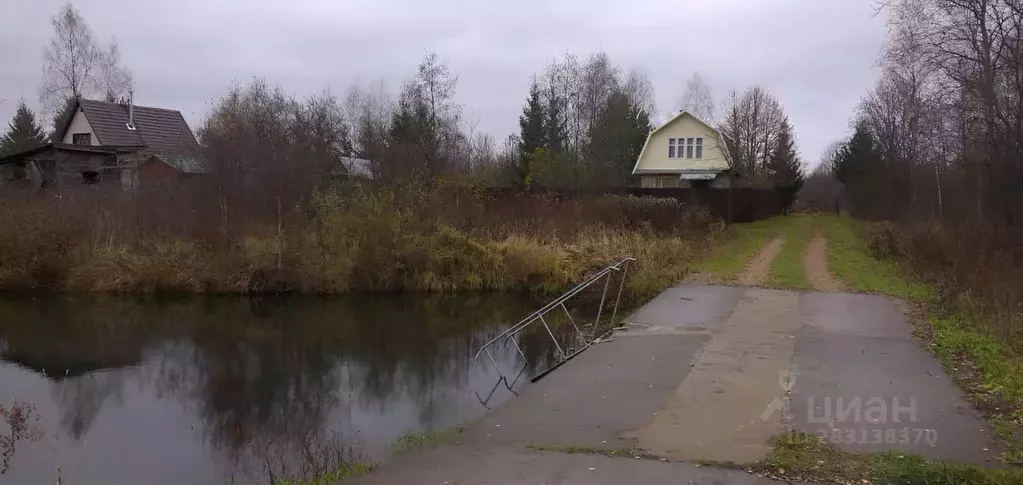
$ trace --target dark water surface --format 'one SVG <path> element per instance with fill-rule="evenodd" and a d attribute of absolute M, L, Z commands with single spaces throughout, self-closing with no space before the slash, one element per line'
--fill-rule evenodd
<path fill-rule="evenodd" d="M 494 294 L 446 296 L 408 294 L 282 299 L 207 298 L 141 300 L 89 297 L 0 297 L 0 406 L 16 400 L 32 403 L 39 417 L 35 442 L 19 442 L 7 473 L 0 476 L 0 484 L 54 483 L 58 463 L 65 485 L 266 483 L 271 476 L 297 475 L 302 463 L 322 460 L 323 449 L 337 456 L 380 460 L 398 437 L 413 431 L 448 428 L 486 413 L 475 393 L 486 395 L 499 377 L 492 364 L 474 363 L 472 355 L 484 343 L 543 303 L 525 296 Z M 521 341 L 527 359 L 508 346 L 497 348 L 495 358 L 505 371 L 521 367 L 528 359 L 534 367 L 553 354 L 547 341 L 527 335 Z M 513 395 L 501 387 L 489 404 L 495 405 Z"/>

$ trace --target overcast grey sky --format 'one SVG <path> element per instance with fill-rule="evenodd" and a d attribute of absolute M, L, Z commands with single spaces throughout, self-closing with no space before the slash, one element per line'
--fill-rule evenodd
<path fill-rule="evenodd" d="M 434 49 L 459 77 L 457 99 L 465 113 L 499 141 L 514 131 L 532 74 L 567 51 L 582 56 L 602 49 L 622 68 L 641 68 L 652 80 L 661 117 L 675 108 L 687 78 L 698 70 L 720 95 L 755 84 L 763 85 L 779 99 L 795 126 L 802 157 L 813 164 L 829 142 L 845 133 L 858 98 L 872 86 L 885 29 L 883 17 L 873 17 L 873 0 L 231 0 L 75 0 L 75 4 L 100 41 L 117 37 L 124 65 L 134 70 L 137 104 L 181 110 L 194 130 L 213 100 L 235 83 L 261 77 L 300 97 L 329 88 L 341 95 L 353 83 L 380 80 L 392 93 L 412 74 L 425 52 Z M 5 127 L 21 97 L 36 109 L 42 51 L 51 34 L 50 18 L 65 0 L 0 0 L 0 122 Z"/>

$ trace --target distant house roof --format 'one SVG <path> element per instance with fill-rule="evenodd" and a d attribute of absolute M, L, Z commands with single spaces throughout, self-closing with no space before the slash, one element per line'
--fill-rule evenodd
<path fill-rule="evenodd" d="M 156 154 L 153 157 L 161 161 L 167 165 L 178 170 L 183 173 L 188 174 L 199 174 L 206 173 L 206 166 L 201 160 L 191 157 L 175 155 Z"/>
<path fill-rule="evenodd" d="M 374 179 L 373 168 L 374 163 L 372 160 L 348 157 L 339 158 L 347 171 L 349 176 L 371 179 Z"/>
<path fill-rule="evenodd" d="M 134 105 L 134 122 L 135 130 L 130 130 L 127 125 L 129 121 L 129 106 L 121 103 L 79 99 L 77 107 L 83 111 L 99 143 L 104 146 L 137 147 L 159 154 L 197 157 L 198 144 L 180 111 Z M 68 119 L 61 133 L 66 133 L 72 119 Z"/>

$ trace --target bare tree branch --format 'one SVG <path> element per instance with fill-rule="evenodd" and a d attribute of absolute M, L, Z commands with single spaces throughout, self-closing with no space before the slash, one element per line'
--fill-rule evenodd
<path fill-rule="evenodd" d="M 115 40 L 105 49 L 97 43 L 91 30 L 74 7 L 69 1 L 51 20 L 54 31 L 49 44 L 44 50 L 42 68 L 43 79 L 39 89 L 39 99 L 45 115 L 51 115 L 64 106 L 68 99 L 99 95 L 106 98 L 114 98 L 125 95 L 132 85 L 131 71 L 120 67 L 120 53 Z"/>

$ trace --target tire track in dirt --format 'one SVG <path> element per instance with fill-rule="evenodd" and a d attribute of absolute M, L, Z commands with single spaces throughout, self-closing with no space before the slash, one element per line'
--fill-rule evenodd
<path fill-rule="evenodd" d="M 755 286 L 762 285 L 767 279 L 771 264 L 775 257 L 779 254 L 785 243 L 785 240 L 781 238 L 775 238 L 762 248 L 758 254 L 746 267 L 736 280 L 737 284 L 745 286 Z"/>
<path fill-rule="evenodd" d="M 826 292 L 842 292 L 847 290 L 846 286 L 829 271 L 827 257 L 827 239 L 820 234 L 817 234 L 807 247 L 804 254 L 803 263 L 806 279 L 815 290 Z"/>

